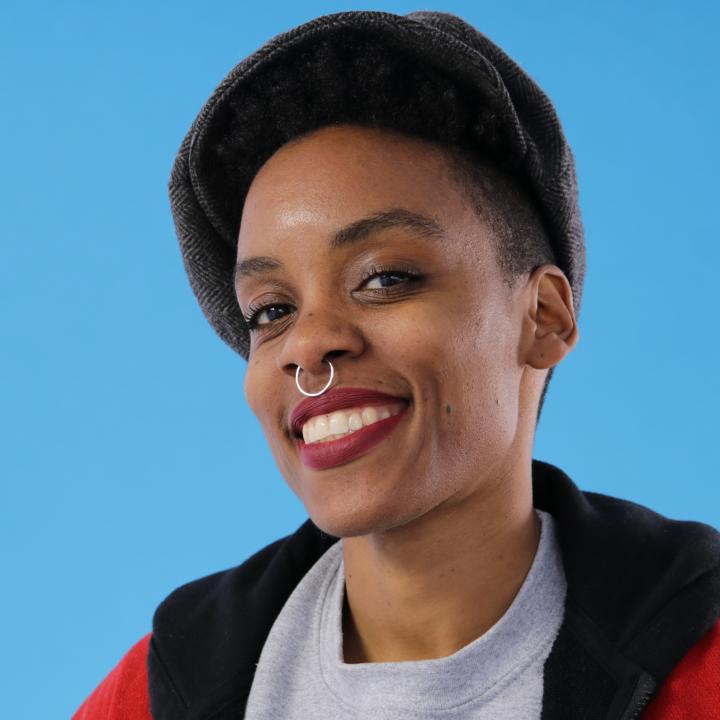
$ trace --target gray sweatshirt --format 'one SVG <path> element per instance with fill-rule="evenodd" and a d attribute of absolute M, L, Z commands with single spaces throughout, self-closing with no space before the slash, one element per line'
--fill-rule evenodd
<path fill-rule="evenodd" d="M 535 508 L 542 522 L 539 546 L 529 572 L 508 610 L 488 631 L 450 656 L 429 660 L 348 664 L 343 661 L 342 612 L 345 591 L 342 540 L 332 545 L 296 586 L 274 623 L 262 651 L 249 696 L 245 717 L 249 720 L 337 720 L 368 718 L 375 720 L 429 720 L 436 717 L 457 720 L 539 720 L 541 713 L 544 662 L 549 654 L 563 618 L 566 583 L 552 515 Z"/>

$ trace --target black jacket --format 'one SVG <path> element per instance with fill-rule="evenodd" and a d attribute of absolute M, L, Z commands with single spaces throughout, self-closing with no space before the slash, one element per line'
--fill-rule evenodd
<path fill-rule="evenodd" d="M 695 522 L 670 520 L 645 507 L 602 494 L 580 491 L 565 473 L 549 463 L 532 460 L 534 505 L 552 514 L 556 521 L 568 586 L 565 618 L 544 668 L 543 720 L 636 719 L 672 669 L 720 616 L 720 533 L 710 526 Z M 338 538 L 324 534 L 309 519 L 294 533 L 267 546 L 237 567 L 205 577 L 178 588 L 161 603 L 155 612 L 148 661 L 150 701 L 153 720 L 235 720 L 243 717 L 256 666 L 270 628 L 293 589 L 313 564 Z"/>

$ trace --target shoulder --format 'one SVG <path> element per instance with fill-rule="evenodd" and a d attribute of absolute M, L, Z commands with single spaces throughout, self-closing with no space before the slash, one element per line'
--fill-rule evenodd
<path fill-rule="evenodd" d="M 150 705 L 157 717 L 178 717 L 190 707 L 195 715 L 209 716 L 217 709 L 246 696 L 267 635 L 290 594 L 313 565 L 338 538 L 324 534 L 308 519 L 293 534 L 272 542 L 237 566 L 192 581 L 174 590 L 159 604 L 153 616 L 153 630 L 148 662 Z"/>
<path fill-rule="evenodd" d="M 659 686 L 648 717 L 660 720 L 696 718 L 719 720 L 720 668 L 720 532 L 712 526 L 695 521 L 671 519 L 639 503 L 595 492 L 580 490 L 564 472 L 548 463 L 533 460 L 533 492 L 536 507 L 549 511 L 556 521 L 568 586 L 568 597 L 581 612 L 587 627 L 609 644 L 621 661 L 628 661 L 654 678 Z M 680 714 L 668 714 L 668 707 L 681 707 Z M 685 712 L 686 707 L 702 709 Z"/>
<path fill-rule="evenodd" d="M 696 643 L 672 671 L 660 688 L 659 692 L 648 706 L 643 717 L 649 720 L 681 720 L 685 718 L 703 718 L 707 720 L 720 720 L 720 619 Z"/>
<path fill-rule="evenodd" d="M 151 633 L 148 633 L 130 648 L 120 661 L 87 698 L 73 716 L 71 720 L 151 720 L 149 705 L 147 661 Z"/>

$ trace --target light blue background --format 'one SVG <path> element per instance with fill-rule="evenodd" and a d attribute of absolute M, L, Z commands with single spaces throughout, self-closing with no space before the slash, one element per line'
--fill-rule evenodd
<path fill-rule="evenodd" d="M 380 9 L 403 13 L 429 6 L 400 2 L 378 4 L 195 2 L 18 2 L 5 3 L 0 24 L 2 116 L 0 344 L 2 623 L 3 716 L 14 719 L 68 717 L 134 642 L 150 630 L 152 612 L 169 590 L 196 577 L 237 564 L 263 545 L 295 529 L 307 515 L 283 481 L 241 392 L 245 363 L 217 339 L 196 305 L 182 267 L 166 198 L 166 183 L 175 152 L 201 105 L 230 68 L 271 36 L 324 13 L 350 9 Z M 718 184 L 718 4 L 709 3 L 581 3 L 575 2 L 437 2 L 429 7 L 457 12 L 495 40 L 531 73 L 554 99 L 577 158 L 588 247 L 588 268 L 578 347 L 555 373 L 538 433 L 535 456 L 563 467 L 580 486 L 636 500 L 670 516 L 720 525 L 718 474 Z"/>

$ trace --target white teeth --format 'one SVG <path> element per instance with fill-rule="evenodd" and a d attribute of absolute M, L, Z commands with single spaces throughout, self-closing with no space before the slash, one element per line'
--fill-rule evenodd
<path fill-rule="evenodd" d="M 351 408 L 340 410 L 327 414 L 315 416 L 304 423 L 302 430 L 303 439 L 306 444 L 323 441 L 333 440 L 340 436 L 352 433 L 364 427 L 399 413 L 405 405 L 402 401 L 382 406 L 372 406 Z"/>
<path fill-rule="evenodd" d="M 328 415 L 322 415 L 315 418 L 313 433 L 314 436 L 313 441 L 315 441 L 323 438 L 330 434 L 328 419 Z"/>
<path fill-rule="evenodd" d="M 372 424 L 378 420 L 378 415 L 377 411 L 375 407 L 367 407 L 362 412 L 362 416 L 363 424 L 366 425 Z"/>
<path fill-rule="evenodd" d="M 329 418 L 329 434 L 340 434 L 348 432 L 348 418 L 345 412 L 337 411 L 331 414 Z"/>

